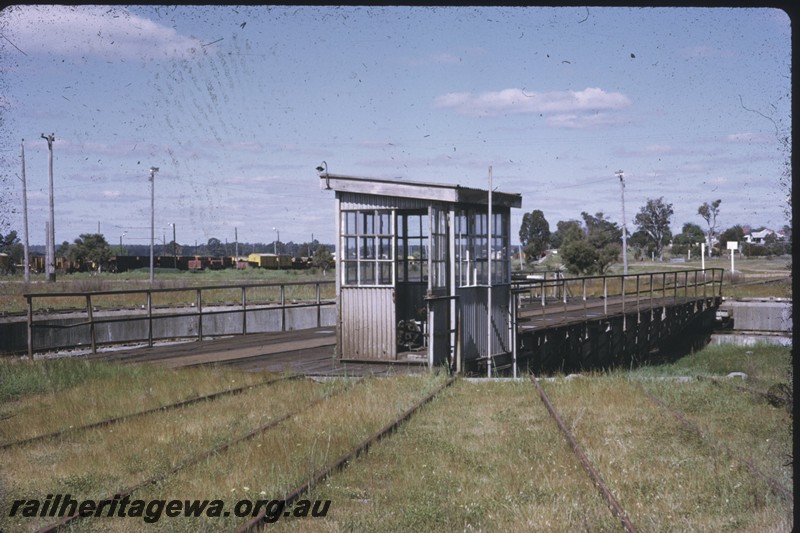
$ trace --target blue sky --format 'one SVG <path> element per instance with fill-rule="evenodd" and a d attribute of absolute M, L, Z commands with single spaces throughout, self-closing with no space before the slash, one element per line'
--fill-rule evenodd
<path fill-rule="evenodd" d="M 721 199 L 719 227 L 741 224 L 783 228 L 787 192 L 777 185 L 789 155 L 776 141 L 791 126 L 791 33 L 789 16 L 777 9 L 561 7 L 313 7 L 18 6 L 0 11 L 0 161 L 3 210 L 21 205 L 20 142 L 25 139 L 31 244 L 43 243 L 47 208 L 47 144 L 39 135 L 54 133 L 56 243 L 100 230 L 110 243 L 149 244 L 150 207 L 149 168 L 156 165 L 156 236 L 170 240 L 174 222 L 180 244 L 204 243 L 211 237 L 233 242 L 236 227 L 241 242 L 273 242 L 279 229 L 282 242 L 333 241 L 333 193 L 320 190 L 315 167 L 325 160 L 331 173 L 486 187 L 490 164 L 497 189 L 523 194 L 523 206 L 511 216 L 514 243 L 523 213 L 541 208 L 554 231 L 557 222 L 600 211 L 616 222 L 622 221 L 618 169 L 625 170 L 627 226 L 647 199 L 662 197 L 674 206 L 673 232 L 686 221 L 704 225 L 696 210 L 703 202 Z M 7 227 L 22 233 L 22 213 L 15 213 Z"/>

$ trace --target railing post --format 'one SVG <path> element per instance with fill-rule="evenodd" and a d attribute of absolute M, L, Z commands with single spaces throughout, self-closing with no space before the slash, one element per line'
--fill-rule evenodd
<path fill-rule="evenodd" d="M 584 317 L 586 317 L 587 311 L 587 305 L 586 286 L 586 277 L 582 278 L 582 293 L 583 303 Z"/>
<path fill-rule="evenodd" d="M 638 321 L 638 315 L 640 312 L 640 274 L 636 274 L 636 295 L 637 323 Z"/>
<path fill-rule="evenodd" d="M 86 304 L 87 314 L 89 322 L 90 328 L 91 350 L 91 354 L 96 354 L 96 342 L 95 325 L 93 319 L 93 312 L 91 300 L 91 294 L 87 292 L 86 297 Z"/>
<path fill-rule="evenodd" d="M 604 315 L 607 315 L 607 302 L 608 298 L 607 281 L 607 277 L 603 275 L 603 283 L 604 305 Z"/>
<path fill-rule="evenodd" d="M 31 361 L 33 360 L 33 309 L 32 305 L 33 297 L 32 295 L 26 295 L 27 302 L 28 306 L 27 313 L 27 342 L 28 356 Z"/>
<path fill-rule="evenodd" d="M 241 295 L 242 317 L 242 334 L 245 335 L 247 334 L 246 310 L 246 286 L 241 286 Z"/>
<path fill-rule="evenodd" d="M 147 297 L 147 304 L 148 326 L 148 346 L 151 347 L 153 346 L 153 333 L 152 310 L 152 293 L 149 288 L 146 293 Z"/>
<path fill-rule="evenodd" d="M 286 331 L 285 325 L 286 323 L 286 318 L 285 295 L 285 287 L 282 283 L 280 286 L 280 295 L 281 315 L 282 319 L 281 320 L 281 331 Z"/>
<path fill-rule="evenodd" d="M 198 312 L 198 340 L 201 341 L 203 340 L 203 326 L 202 307 L 202 303 L 201 290 L 199 287 L 196 292 L 197 293 L 196 300 L 196 305 Z"/>
<path fill-rule="evenodd" d="M 678 272 L 673 272 L 673 302 L 675 306 L 677 304 L 677 300 L 678 286 L 677 287 Z"/>
<path fill-rule="evenodd" d="M 317 322 L 317 328 L 321 327 L 321 291 L 320 284 L 318 281 L 315 285 L 316 295 L 316 300 Z"/>

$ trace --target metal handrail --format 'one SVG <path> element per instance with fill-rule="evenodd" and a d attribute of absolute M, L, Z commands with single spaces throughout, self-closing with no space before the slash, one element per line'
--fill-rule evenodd
<path fill-rule="evenodd" d="M 594 281 L 602 281 L 603 314 L 608 315 L 608 303 L 611 298 L 620 298 L 624 315 L 627 303 L 633 303 L 634 296 L 637 313 L 641 309 L 642 299 L 649 300 L 651 310 L 655 299 L 660 292 L 660 298 L 672 297 L 673 303 L 677 303 L 680 289 L 682 289 L 684 299 L 688 298 L 692 288 L 695 298 L 699 299 L 699 290 L 702 286 L 702 299 L 722 297 L 723 268 L 710 268 L 708 269 L 691 269 L 672 271 L 628 274 L 596 275 L 580 277 L 536 280 L 532 279 L 513 281 L 511 287 L 512 294 L 519 295 L 529 293 L 531 301 L 541 293 L 541 312 L 543 317 L 548 301 L 545 295 L 546 288 L 562 287 L 560 298 L 556 293 L 550 302 L 562 306 L 565 318 L 570 299 L 582 298 L 585 313 L 587 306 L 587 286 Z M 581 283 L 581 293 L 577 297 L 573 295 L 569 285 Z M 515 302 L 519 305 L 519 300 L 515 297 Z"/>
<path fill-rule="evenodd" d="M 34 351 L 33 340 L 33 329 L 64 329 L 88 325 L 90 329 L 91 345 L 92 354 L 97 353 L 96 326 L 100 324 L 146 320 L 148 324 L 147 346 L 153 346 L 153 320 L 188 317 L 198 317 L 197 335 L 190 336 L 203 340 L 203 316 L 238 313 L 242 315 L 242 336 L 247 334 L 247 312 L 262 309 L 281 310 L 281 331 L 286 331 L 286 309 L 317 307 L 316 327 L 321 327 L 321 307 L 336 305 L 336 300 L 322 300 L 321 295 L 321 287 L 325 285 L 334 285 L 336 281 L 324 280 L 321 281 L 264 283 L 257 283 L 192 287 L 68 292 L 28 293 L 23 294 L 27 301 L 27 327 L 28 355 L 32 360 Z M 34 303 L 35 299 L 78 297 L 85 298 L 86 321 L 65 325 L 40 324 L 34 322 Z M 129 315 L 119 318 L 95 317 L 92 297 L 118 295 L 142 294 L 146 297 L 146 312 L 143 316 Z M 158 293 L 187 292 L 196 292 L 196 308 L 191 312 L 160 312 L 154 315 L 153 295 Z M 234 304 L 235 309 L 213 310 L 203 311 L 203 292 L 213 290 L 241 290 L 241 300 L 238 305 Z M 248 307 L 247 290 L 254 288 L 279 288 L 280 298 L 278 303 Z M 299 286 L 315 286 L 314 302 L 287 303 L 285 288 Z M 119 342 L 130 342 L 129 338 Z M 184 335 L 179 338 L 189 338 Z"/>

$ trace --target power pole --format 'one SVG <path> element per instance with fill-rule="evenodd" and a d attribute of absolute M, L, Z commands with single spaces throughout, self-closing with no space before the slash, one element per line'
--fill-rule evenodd
<path fill-rule="evenodd" d="M 53 144 L 55 137 L 52 132 L 48 137 L 41 133 L 41 137 L 48 142 L 49 158 L 49 219 L 47 247 L 49 257 L 46 267 L 46 282 L 55 282 L 56 278 L 55 267 L 55 256 L 54 203 L 53 180 Z"/>
<path fill-rule="evenodd" d="M 492 166 L 489 166 L 488 173 L 487 224 L 487 271 L 488 275 L 487 280 L 487 377 L 492 378 L 492 317 L 492 274 L 492 255 L 493 251 L 492 246 L 493 229 L 492 224 Z"/>
<path fill-rule="evenodd" d="M 156 167 L 150 167 L 150 176 L 149 180 L 151 184 L 151 225 L 150 260 L 150 284 L 152 288 L 154 281 L 154 194 L 155 174 L 159 169 Z"/>
<path fill-rule="evenodd" d="M 25 162 L 24 143 L 24 139 L 23 138 L 21 145 L 22 171 L 22 183 L 23 203 L 24 247 L 24 282 L 29 284 L 30 280 L 29 244 L 28 223 L 27 194 Z"/>
<path fill-rule="evenodd" d="M 175 222 L 171 223 L 173 230 L 173 250 L 174 264 L 174 268 L 177 269 L 177 252 L 176 231 L 176 227 Z"/>
<path fill-rule="evenodd" d="M 622 209 L 623 227 L 622 239 L 623 243 L 623 254 L 624 274 L 627 275 L 628 273 L 627 246 L 627 231 L 626 222 L 625 207 L 624 192 L 625 188 L 623 170 L 619 170 L 614 174 L 619 177 L 621 188 Z"/>

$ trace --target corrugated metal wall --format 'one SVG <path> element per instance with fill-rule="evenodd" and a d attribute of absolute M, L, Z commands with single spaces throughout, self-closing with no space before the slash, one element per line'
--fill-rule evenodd
<path fill-rule="evenodd" d="M 346 333 L 341 335 L 342 351 L 340 359 L 355 359 L 394 360 L 396 356 L 395 307 L 393 294 L 394 288 L 378 287 L 341 287 L 341 330 Z"/>
<path fill-rule="evenodd" d="M 487 355 L 487 313 L 488 287 L 463 287 L 457 290 L 461 307 L 461 320 L 463 359 L 468 360 Z M 509 315 L 508 308 L 509 286 L 504 285 L 492 287 L 493 308 L 492 317 L 492 354 L 511 353 L 511 347 L 509 337 Z"/>
<path fill-rule="evenodd" d="M 341 194 L 340 210 L 344 210 L 372 208 L 377 209 L 427 209 L 431 203 L 430 201 L 408 198 L 402 198 L 351 193 Z"/>

